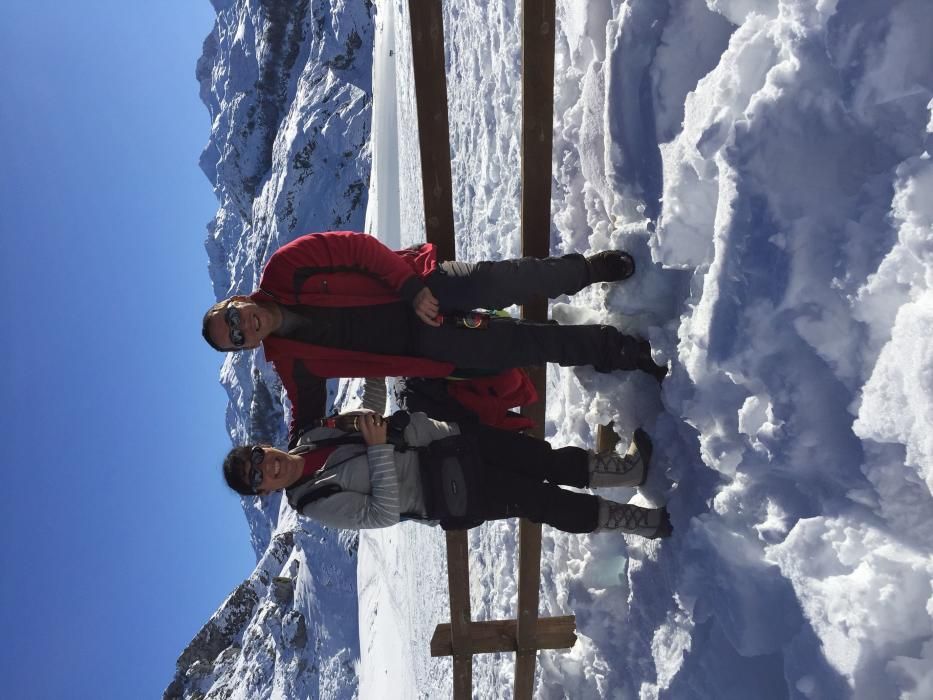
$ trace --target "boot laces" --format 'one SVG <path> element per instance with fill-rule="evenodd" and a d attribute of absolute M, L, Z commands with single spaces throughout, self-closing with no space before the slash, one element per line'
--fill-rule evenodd
<path fill-rule="evenodd" d="M 610 508 L 609 516 L 607 526 L 612 529 L 621 529 L 631 531 L 642 529 L 649 529 L 655 526 L 649 522 L 650 510 L 630 505 L 612 504 Z"/>
<path fill-rule="evenodd" d="M 639 457 L 627 455 L 624 456 L 612 451 L 608 451 L 596 454 L 595 459 L 594 472 L 605 474 L 615 474 L 623 476 L 638 467 L 640 461 Z"/>

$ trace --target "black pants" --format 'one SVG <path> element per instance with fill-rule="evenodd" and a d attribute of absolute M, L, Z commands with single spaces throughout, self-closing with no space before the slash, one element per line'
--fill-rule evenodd
<path fill-rule="evenodd" d="M 600 325 L 561 326 L 554 322 L 538 323 L 507 319 L 493 319 L 485 329 L 469 329 L 446 325 L 437 328 L 421 323 L 416 324 L 414 339 L 416 351 L 422 357 L 453 363 L 460 370 L 499 370 L 551 362 L 566 366 L 591 365 L 600 372 L 637 369 L 638 341 L 610 326 Z M 553 298 L 565 294 L 574 294 L 589 284 L 589 271 L 584 256 L 575 254 L 556 258 L 524 258 L 494 262 L 488 261 L 476 263 L 444 262 L 425 281 L 439 301 L 441 312 L 466 311 L 478 308 L 497 309 L 528 302 L 537 297 Z"/>
<path fill-rule="evenodd" d="M 467 311 L 478 308 L 501 309 L 516 304 L 523 304 L 540 297 L 554 298 L 564 294 L 571 295 L 581 290 L 590 283 L 589 268 L 583 255 L 571 254 L 560 257 L 539 258 L 529 257 L 499 261 L 484 261 L 476 263 L 449 261 L 440 263 L 436 271 L 427 277 L 425 282 L 440 303 L 441 311 Z"/>
<path fill-rule="evenodd" d="M 548 442 L 516 433 L 478 425 L 460 425 L 463 434 L 472 438 L 484 466 L 485 482 L 475 516 L 487 520 L 522 517 L 537 523 L 545 523 L 566 532 L 585 533 L 595 530 L 598 523 L 598 500 L 596 496 L 563 489 L 559 485 L 585 487 L 588 482 L 588 451 L 575 447 L 552 448 Z"/>

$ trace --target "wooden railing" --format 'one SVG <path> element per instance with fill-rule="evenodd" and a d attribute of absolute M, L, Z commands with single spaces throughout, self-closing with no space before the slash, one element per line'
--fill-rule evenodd
<path fill-rule="evenodd" d="M 453 656 L 453 696 L 456 700 L 472 698 L 472 657 L 477 653 L 516 652 L 514 699 L 523 700 L 533 696 L 537 650 L 571 648 L 576 641 L 574 616 L 540 618 L 538 614 L 540 581 L 541 526 L 522 519 L 519 528 L 518 609 L 516 619 L 478 622 L 471 619 L 467 531 L 446 532 L 451 623 L 437 625 L 430 647 L 432 656 Z M 550 222 L 555 16 L 555 0 L 525 0 L 523 6 L 522 57 L 522 175 L 521 230 L 523 255 L 546 257 L 550 251 Z M 409 0 L 427 240 L 437 245 L 440 259 L 454 259 L 455 254 L 443 24 L 441 0 Z M 529 372 L 541 398 L 525 413 L 537 423 L 532 433 L 543 438 L 545 395 L 545 367 L 537 367 Z M 523 317 L 532 320 L 547 320 L 547 299 L 541 298 L 523 306 Z"/>
<path fill-rule="evenodd" d="M 524 256 L 548 257 L 550 253 L 550 206 L 551 202 L 555 15 L 555 0 L 527 0 L 523 3 L 522 42 L 521 228 L 522 252 Z M 540 643 L 542 626 L 550 621 L 538 617 L 540 580 L 541 525 L 522 518 L 519 524 L 518 614 L 514 687 L 513 698 L 533 698 L 537 650 L 543 648 Z M 544 439 L 546 367 L 540 366 L 528 370 L 540 397 L 538 402 L 522 409 L 523 413 L 535 421 L 535 426 L 529 433 Z M 538 298 L 522 307 L 522 318 L 533 321 L 546 321 L 548 317 L 548 299 Z M 572 637 L 563 646 L 571 647 L 575 642 L 575 617 L 568 617 Z"/>

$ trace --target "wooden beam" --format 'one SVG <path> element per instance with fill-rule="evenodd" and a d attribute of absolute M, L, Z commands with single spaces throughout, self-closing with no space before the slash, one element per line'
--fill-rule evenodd
<path fill-rule="evenodd" d="M 472 655 L 466 654 L 458 654 L 453 656 L 453 700 L 472 700 Z"/>
<path fill-rule="evenodd" d="M 522 190 L 521 213 L 523 254 L 546 258 L 550 251 L 550 211 L 552 168 L 555 16 L 555 0 L 526 0 L 523 5 L 522 68 Z"/>
<path fill-rule="evenodd" d="M 541 525 L 522 519 L 519 528 L 520 560 L 519 565 L 518 588 L 517 650 L 515 666 L 514 699 L 529 699 L 533 696 L 536 662 L 536 650 L 539 646 L 538 637 L 538 628 L 542 621 L 538 619 L 540 576 L 541 538 Z"/>
<path fill-rule="evenodd" d="M 555 0 L 525 0 L 522 7 L 522 124 L 521 177 L 522 181 L 521 220 L 522 251 L 525 256 L 546 257 L 550 254 L 550 215 L 553 132 L 554 49 L 555 33 Z M 533 697 L 536 660 L 540 574 L 541 526 L 522 519 L 520 523 L 520 549 L 516 665 L 513 697 L 517 700 L 529 700 Z M 535 421 L 536 429 L 530 432 L 542 439 L 546 403 L 544 367 L 540 367 L 529 373 L 539 395 L 539 401 L 521 412 Z M 526 320 L 543 321 L 547 319 L 547 299 L 539 298 L 523 306 L 522 315 Z"/>
<path fill-rule="evenodd" d="M 513 652 L 517 650 L 517 620 L 497 620 L 495 621 L 473 622 L 470 627 L 473 654 L 488 653 Z M 571 648 L 575 643 L 577 638 L 575 632 L 575 615 L 543 618 L 538 621 L 537 636 L 538 649 L 550 649 Z M 437 625 L 431 641 L 431 656 L 436 657 L 454 655 L 450 642 L 451 634 L 448 622 Z"/>
<path fill-rule="evenodd" d="M 471 609 L 469 583 L 468 539 L 466 530 L 446 531 L 447 547 L 448 577 L 451 613 L 451 644 L 455 653 L 471 653 L 470 627 L 471 621 Z"/>
<path fill-rule="evenodd" d="M 453 657 L 453 696 L 455 700 L 469 700 L 472 696 L 472 669 L 471 606 L 469 588 L 468 536 L 466 530 L 446 531 L 449 594 L 450 598 L 451 622 L 448 626 L 448 641 Z"/>
<path fill-rule="evenodd" d="M 602 452 L 609 451 L 614 449 L 620 438 L 614 430 L 614 422 L 611 422 L 605 425 L 599 425 L 597 429 L 596 444 L 596 452 Z"/>
<path fill-rule="evenodd" d="M 522 255 L 546 258 L 550 253 L 550 215 L 553 137 L 554 45 L 555 37 L 555 0 L 527 0 L 523 3 L 522 54 L 521 218 Z M 545 386 L 546 372 L 543 366 L 529 369 L 529 375 L 540 397 L 538 402 L 522 410 L 522 414 L 532 419 L 538 427 L 529 433 L 542 439 L 545 414 Z M 523 306 L 522 317 L 533 321 L 546 321 L 548 314 L 547 299 L 538 298 Z"/>
<path fill-rule="evenodd" d="M 409 0 L 409 11 L 411 27 L 412 57 L 417 109 L 426 232 L 427 241 L 436 245 L 439 260 L 453 260 L 455 256 L 448 109 L 445 66 L 444 33 L 441 0 Z"/>
<path fill-rule="evenodd" d="M 537 648 L 536 639 L 536 627 L 538 620 L 540 577 L 541 536 L 541 525 L 522 518 L 520 522 L 519 533 L 520 559 L 518 577 L 518 607 L 517 640 L 519 650 L 532 650 Z"/>

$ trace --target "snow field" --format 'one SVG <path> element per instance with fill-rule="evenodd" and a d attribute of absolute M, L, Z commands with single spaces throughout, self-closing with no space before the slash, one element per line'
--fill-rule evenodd
<path fill-rule="evenodd" d="M 558 3 L 551 250 L 556 254 L 624 247 L 635 254 L 639 273 L 623 285 L 598 285 L 552 305 L 552 316 L 564 322 L 604 322 L 646 336 L 673 371 L 660 394 L 647 377 L 551 367 L 548 374 L 547 435 L 557 444 L 593 445 L 595 424 L 614 420 L 625 444 L 636 426 L 646 427 L 655 442 L 654 475 L 642 491 L 610 490 L 608 496 L 670 506 L 676 536 L 663 543 L 600 536 L 571 536 L 544 528 L 541 614 L 576 614 L 580 640 L 572 651 L 539 653 L 539 698 L 833 698 L 928 697 L 933 683 L 933 502 L 931 498 L 930 344 L 931 128 L 933 6 L 924 1 L 700 0 Z M 458 258 L 474 260 L 518 255 L 520 27 L 515 3 L 445 5 Z M 432 625 L 448 618 L 442 535 L 407 524 L 390 533 L 363 533 L 360 548 L 361 697 L 432 697 L 450 694 L 450 663 L 426 658 Z M 500 522 L 470 532 L 474 620 L 515 616 L 515 523 Z M 380 2 L 379 11 L 395 10 L 402 244 L 420 240 L 420 191 L 407 34 L 407 2 Z M 475 657 L 474 693 L 494 698 L 511 685 L 512 656 Z M 375 150 L 392 135 L 374 134 Z"/>

